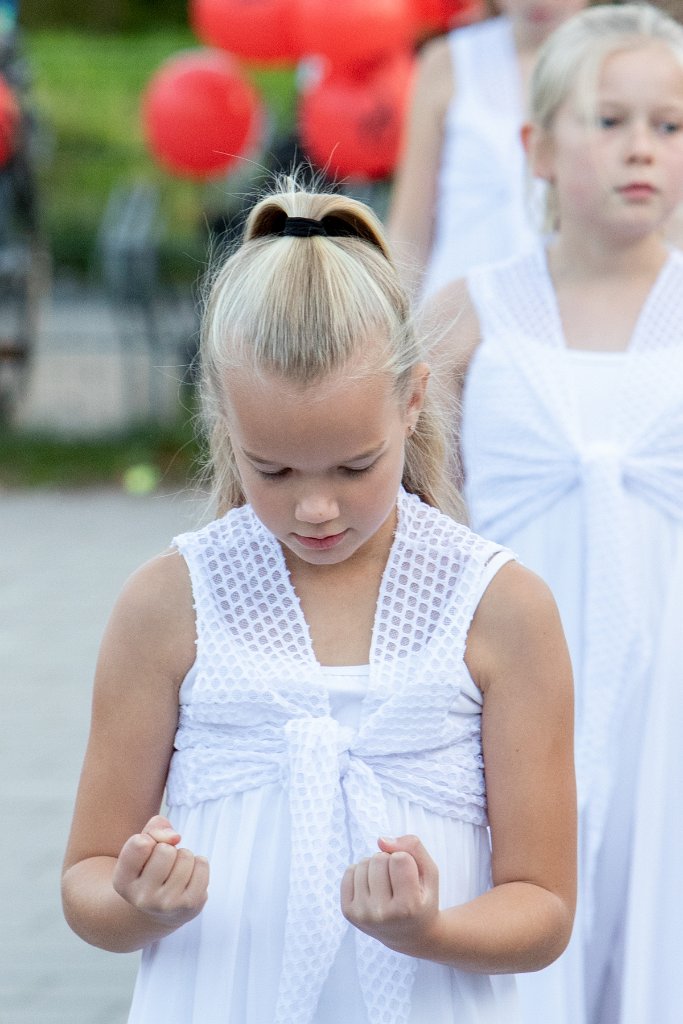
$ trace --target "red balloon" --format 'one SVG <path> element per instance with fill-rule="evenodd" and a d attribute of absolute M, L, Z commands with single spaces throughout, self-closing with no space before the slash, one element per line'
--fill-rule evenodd
<path fill-rule="evenodd" d="M 366 68 L 364 74 L 353 76 L 333 68 L 303 96 L 299 112 L 299 128 L 303 144 L 312 161 L 333 176 L 375 180 L 383 178 L 392 172 L 397 162 L 408 101 L 414 63 L 412 56 L 406 53 L 399 53 L 378 65 Z"/>
<path fill-rule="evenodd" d="M 443 31 L 480 20 L 486 15 L 486 8 L 484 0 L 413 0 L 413 4 L 416 18 L 419 24 L 430 30 Z"/>
<path fill-rule="evenodd" d="M 143 97 L 143 123 L 148 145 L 161 164 L 174 173 L 204 179 L 225 171 L 255 142 L 261 125 L 261 107 L 257 93 L 242 75 L 238 65 L 228 54 L 212 50 L 190 52 L 172 57 L 159 68 L 149 83 Z"/>
<path fill-rule="evenodd" d="M 359 61 L 376 60 L 388 54 L 407 48 L 412 43 L 416 26 L 411 0 L 296 0 L 294 8 L 294 29 L 302 52 L 323 55 L 336 65 L 350 65 Z"/>
<path fill-rule="evenodd" d="M 4 166 L 9 160 L 15 151 L 17 143 L 20 118 L 20 108 L 14 93 L 1 75 L 0 77 L 0 167 Z"/>
<path fill-rule="evenodd" d="M 266 62 L 294 62 L 301 53 L 296 48 L 292 25 L 293 0 L 191 0 L 189 10 L 190 22 L 196 34 L 204 43 L 225 49 L 243 58 Z"/>

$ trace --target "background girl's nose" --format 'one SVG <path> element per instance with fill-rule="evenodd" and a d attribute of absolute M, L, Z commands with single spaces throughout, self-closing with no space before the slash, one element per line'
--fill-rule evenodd
<path fill-rule="evenodd" d="M 634 125 L 629 132 L 627 144 L 628 148 L 628 154 L 631 159 L 649 159 L 652 152 L 652 140 L 651 133 L 648 127 L 644 125 Z"/>

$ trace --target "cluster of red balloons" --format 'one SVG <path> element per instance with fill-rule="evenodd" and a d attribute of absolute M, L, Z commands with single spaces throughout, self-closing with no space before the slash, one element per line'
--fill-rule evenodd
<path fill-rule="evenodd" d="M 17 141 L 20 118 L 20 109 L 15 94 L 2 76 L 0 76 L 0 169 L 6 164 L 15 152 Z"/>
<path fill-rule="evenodd" d="M 172 171 L 201 178 L 224 172 L 256 141 L 262 121 L 261 102 L 243 74 L 235 58 L 262 63 L 293 63 L 311 54 L 323 59 L 323 71 L 303 89 L 299 112 L 299 128 L 304 147 L 314 162 L 334 175 L 375 179 L 385 177 L 395 167 L 412 78 L 412 45 L 422 35 L 481 17 L 483 0 L 190 0 L 190 22 L 197 36 L 209 49 L 173 57 L 158 71 L 147 88 L 142 108 L 147 139 L 157 158 Z"/>

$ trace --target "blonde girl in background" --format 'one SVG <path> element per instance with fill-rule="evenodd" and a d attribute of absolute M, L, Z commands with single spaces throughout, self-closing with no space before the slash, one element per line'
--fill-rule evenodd
<path fill-rule="evenodd" d="M 501 0 L 496 5 L 501 15 L 455 31 L 426 45 L 420 57 L 411 110 L 406 127 L 403 152 L 395 178 L 388 219 L 388 233 L 410 294 L 427 298 L 445 284 L 463 276 L 471 267 L 510 256 L 533 246 L 537 237 L 533 197 L 529 192 L 520 130 L 525 118 L 528 80 L 539 46 L 561 22 L 584 7 L 586 0 Z"/>
<path fill-rule="evenodd" d="M 539 969 L 561 953 L 570 936 L 574 897 L 574 797 L 570 666 L 557 612 L 546 587 L 505 549 L 475 536 L 451 516 L 460 506 L 443 464 L 447 441 L 429 388 L 427 365 L 378 222 L 364 205 L 339 197 L 290 189 L 263 199 L 249 216 L 243 244 L 218 271 L 207 303 L 201 345 L 204 396 L 218 518 L 140 569 L 128 582 L 107 628 L 96 674 L 92 727 L 63 875 L 64 906 L 69 923 L 84 939 L 107 950 L 144 950 L 130 1018 L 131 1024 L 338 1024 L 509 1024 L 517 1020 L 514 971 Z M 158 814 L 165 789 L 167 818 Z"/>
<path fill-rule="evenodd" d="M 568 952 L 548 970 L 519 980 L 528 1024 L 673 1024 L 681 1019 L 680 921 L 683 914 L 683 832 L 675 782 L 679 778 L 683 685 L 683 255 L 664 241 L 664 227 L 683 196 L 683 27 L 652 6 L 628 5 L 590 8 L 562 26 L 542 49 L 531 83 L 531 122 L 524 131 L 532 169 L 549 187 L 549 216 L 557 232 L 530 254 L 473 272 L 435 298 L 432 313 L 447 322 L 451 379 L 462 392 L 461 456 L 472 528 L 507 545 L 547 581 L 557 599 L 571 650 L 576 685 L 580 855 L 578 916 Z"/>

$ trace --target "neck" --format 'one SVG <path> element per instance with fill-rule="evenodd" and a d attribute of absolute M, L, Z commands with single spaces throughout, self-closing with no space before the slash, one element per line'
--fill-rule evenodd
<path fill-rule="evenodd" d="M 526 22 L 521 22 L 512 20 L 512 29 L 514 45 L 520 60 L 524 60 L 533 61 L 536 56 L 537 52 L 547 37 L 548 33 L 546 29 L 539 26 L 534 26 Z"/>
<path fill-rule="evenodd" d="M 669 254 L 663 238 L 658 232 L 634 239 L 621 239 L 596 237 L 567 228 L 562 230 L 548 248 L 550 264 L 554 275 L 576 279 L 617 278 L 657 274 Z"/>

